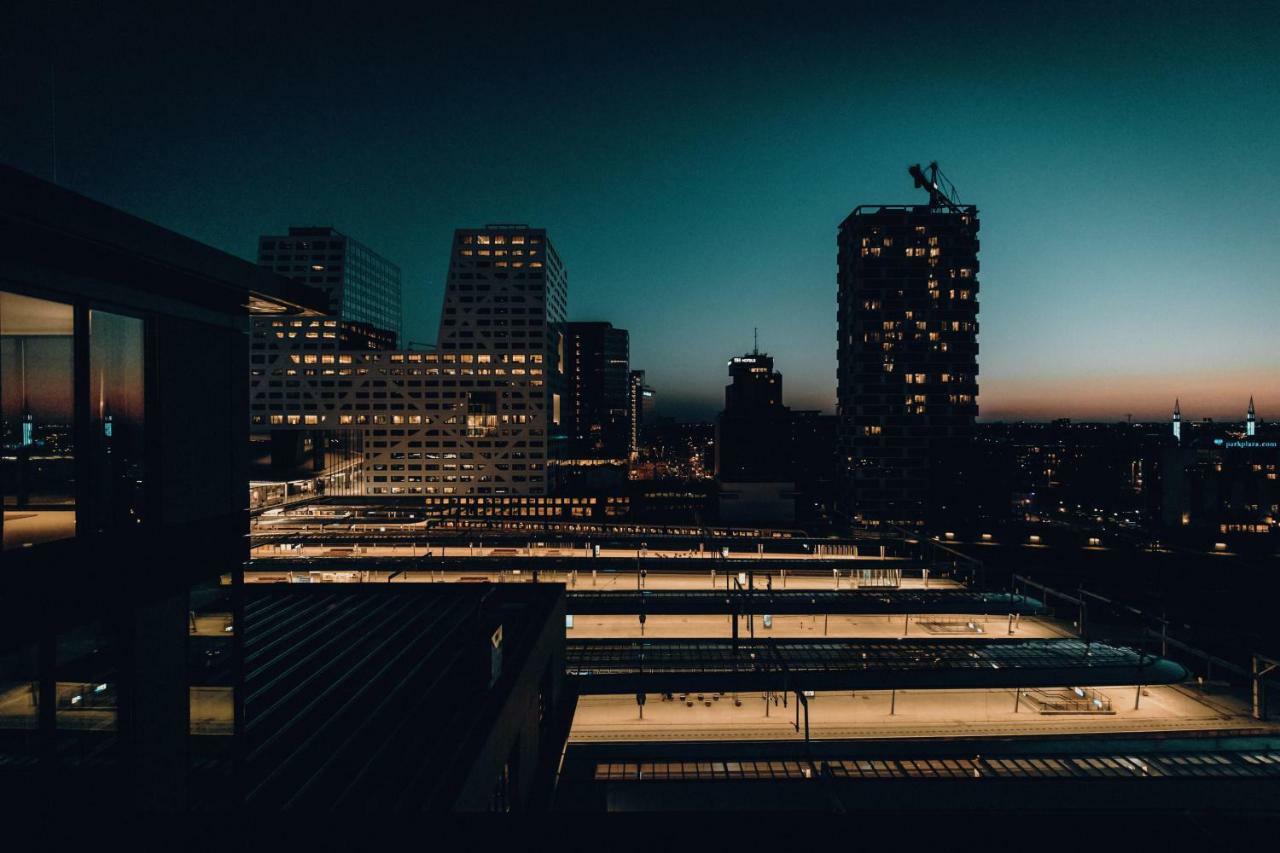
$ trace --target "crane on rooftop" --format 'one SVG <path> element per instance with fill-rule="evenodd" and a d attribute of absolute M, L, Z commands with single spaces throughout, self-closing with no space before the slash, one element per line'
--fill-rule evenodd
<path fill-rule="evenodd" d="M 930 208 L 945 208 L 958 213 L 960 208 L 954 186 L 942 173 L 936 161 L 932 161 L 927 168 L 927 172 L 918 164 L 910 166 L 908 170 L 915 182 L 915 188 L 925 188 L 930 193 Z"/>

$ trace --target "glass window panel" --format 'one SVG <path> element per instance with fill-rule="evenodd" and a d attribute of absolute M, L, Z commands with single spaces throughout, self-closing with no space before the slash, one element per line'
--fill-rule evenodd
<path fill-rule="evenodd" d="M 144 427 L 143 320 L 95 310 L 90 312 L 90 411 L 92 467 L 91 490 L 93 527 L 100 532 L 120 531 L 142 523 L 144 510 Z"/>
<path fill-rule="evenodd" d="M 38 725 L 38 686 L 35 645 L 27 645 L 16 650 L 0 655 L 0 730 L 35 730 Z"/>
<path fill-rule="evenodd" d="M 58 729 L 76 734 L 64 742 L 78 742 L 83 749 L 104 744 L 98 735 L 115 730 L 117 721 L 117 664 L 114 645 L 109 632 L 102 624 L 94 623 L 64 632 L 57 637 L 56 680 L 56 724 Z"/>
<path fill-rule="evenodd" d="M 3 548 L 18 548 L 75 535 L 73 313 L 71 305 L 0 291 L 0 489 L 3 493 Z"/>

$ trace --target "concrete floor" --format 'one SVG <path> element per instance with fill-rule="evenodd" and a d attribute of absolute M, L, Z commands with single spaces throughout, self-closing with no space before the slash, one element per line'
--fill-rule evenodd
<path fill-rule="evenodd" d="M 895 738 L 974 736 L 1029 736 L 1139 732 L 1255 729 L 1263 726 L 1280 733 L 1280 727 L 1252 720 L 1243 704 L 1215 695 L 1211 705 L 1201 701 L 1190 688 L 1164 686 L 1145 688 L 1138 711 L 1133 709 L 1136 687 L 1107 687 L 1098 689 L 1113 702 L 1114 715 L 1051 715 L 1038 713 L 1025 698 L 1015 714 L 1014 690 L 976 690 L 898 691 L 895 698 L 887 691 L 848 693 L 821 692 L 809 699 L 810 735 L 816 739 Z M 680 701 L 662 701 L 659 694 L 649 694 L 641 721 L 634 696 L 585 696 L 579 700 L 570 736 L 570 741 L 658 741 L 803 739 L 803 710 L 799 734 L 795 729 L 795 696 L 790 696 L 788 708 L 766 702 L 762 693 L 738 694 L 742 706 L 735 706 L 731 695 L 716 699 L 708 692 L 699 702 L 696 693 L 688 697 L 692 707 Z"/>
<path fill-rule="evenodd" d="M 7 682 L 0 686 L 0 729 L 35 729 L 38 724 L 38 719 L 35 692 L 37 688 L 34 682 Z"/>
<path fill-rule="evenodd" d="M 75 532 L 75 513 L 73 509 L 65 510 L 45 510 L 5 510 L 3 516 L 3 548 L 8 549 L 73 537 Z"/>
<path fill-rule="evenodd" d="M 213 613 L 194 616 L 194 629 L 191 633 L 192 636 L 223 636 L 228 637 L 232 636 L 232 632 L 228 630 L 232 622 L 232 615 L 228 613 Z"/>

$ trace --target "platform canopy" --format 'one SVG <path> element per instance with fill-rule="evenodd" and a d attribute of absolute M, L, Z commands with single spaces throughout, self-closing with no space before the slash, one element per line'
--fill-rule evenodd
<path fill-rule="evenodd" d="M 1093 686 L 1180 683 L 1191 676 L 1181 664 L 1128 648 L 1073 639 L 955 640 L 902 638 L 893 640 L 843 639 L 806 640 L 738 639 L 655 640 L 611 639 L 578 640 L 567 644 L 566 671 L 582 694 L 619 694 L 635 692 L 797 690 L 969 689 L 1089 685 Z"/>

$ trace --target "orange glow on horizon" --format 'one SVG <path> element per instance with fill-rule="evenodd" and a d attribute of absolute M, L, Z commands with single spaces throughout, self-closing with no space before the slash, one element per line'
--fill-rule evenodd
<path fill-rule="evenodd" d="M 980 420 L 1047 419 L 1066 417 L 1075 419 L 1108 421 L 1123 420 L 1130 412 L 1136 420 L 1152 421 L 1169 419 L 1175 398 L 1180 398 L 1183 420 L 1194 421 L 1206 417 L 1228 421 L 1243 420 L 1250 396 L 1254 397 L 1259 419 L 1280 419 L 1280 371 L 1256 371 L 1192 374 L 1180 376 L 1122 375 L 1001 379 L 988 376 L 981 386 L 979 401 Z"/>

